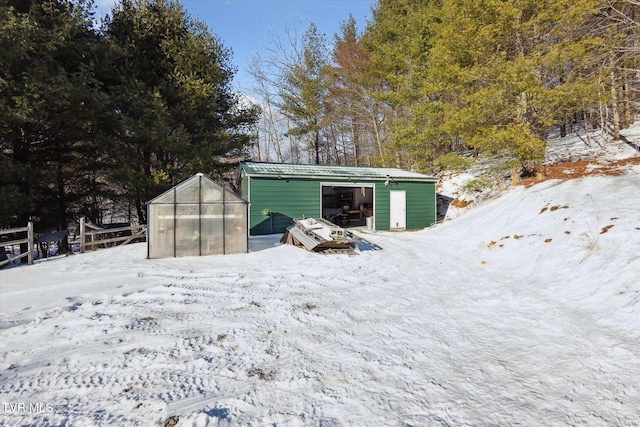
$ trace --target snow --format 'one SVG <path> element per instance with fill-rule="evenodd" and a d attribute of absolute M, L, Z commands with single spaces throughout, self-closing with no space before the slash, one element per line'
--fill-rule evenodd
<path fill-rule="evenodd" d="M 277 425 L 289 426 L 440 425 L 640 425 L 640 165 L 629 165 L 621 176 L 593 176 L 513 188 L 445 223 L 417 232 L 359 232 L 364 238 L 383 249 L 354 255 L 323 255 L 278 243 L 280 235 L 251 238 L 249 254 L 147 260 L 145 243 L 75 255 L 0 271 L 0 425 L 163 425 L 172 417 L 178 417 L 178 426 Z M 633 156 L 633 148 L 620 146 L 614 156 Z"/>
<path fill-rule="evenodd" d="M 549 136 L 543 165 L 551 165 L 559 163 L 587 160 L 591 163 L 586 167 L 587 172 L 601 169 L 611 162 L 618 161 L 640 156 L 640 116 L 637 116 L 635 125 L 621 131 L 621 140 L 605 141 L 599 130 L 592 131 L 587 138 L 581 125 L 577 126 L 566 137 L 560 137 L 559 128 Z M 447 208 L 446 212 L 437 212 L 444 217 L 445 221 L 455 219 L 480 203 L 493 198 L 497 192 L 503 191 L 504 183 L 494 183 L 481 191 L 464 188 L 471 182 L 478 179 L 482 180 L 482 175 L 497 167 L 490 162 L 476 164 L 470 171 L 454 173 L 447 173 L 443 175 L 437 186 L 437 192 L 443 199 L 451 203 Z M 568 175 L 573 172 L 569 169 L 564 172 Z"/>
<path fill-rule="evenodd" d="M 551 143 L 547 150 L 546 157 L 546 162 L 553 163 L 579 160 L 580 159 L 588 159 L 596 157 L 604 161 L 617 160 L 628 158 L 630 152 L 625 145 L 626 144 L 636 149 L 640 146 L 640 127 L 637 123 L 629 129 L 622 130 L 621 133 L 627 142 L 621 141 L 606 141 L 608 137 L 604 137 L 599 130 L 591 132 L 588 138 L 582 129 L 575 131 L 560 139 L 558 131 L 549 136 Z"/>

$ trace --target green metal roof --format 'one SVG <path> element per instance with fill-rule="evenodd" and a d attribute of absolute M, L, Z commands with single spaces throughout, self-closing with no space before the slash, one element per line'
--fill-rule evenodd
<path fill-rule="evenodd" d="M 341 179 L 358 179 L 381 180 L 393 179 L 407 181 L 417 181 L 436 182 L 437 178 L 397 168 L 354 167 L 348 166 L 288 164 L 278 163 L 250 162 L 240 162 L 242 170 L 249 176 L 256 176 L 277 177 L 281 178 L 288 177 L 322 178 Z"/>

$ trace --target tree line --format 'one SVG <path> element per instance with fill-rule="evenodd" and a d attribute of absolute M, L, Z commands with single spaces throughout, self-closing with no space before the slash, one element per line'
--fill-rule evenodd
<path fill-rule="evenodd" d="M 146 223 L 146 202 L 197 171 L 221 179 L 244 158 L 265 161 L 373 166 L 394 166 L 430 173 L 467 167 L 479 156 L 493 159 L 497 173 L 510 173 L 514 179 L 530 171 L 543 160 L 548 133 L 555 125 L 565 134 L 578 125 L 589 131 L 598 129 L 602 138 L 618 138 L 620 130 L 633 123 L 639 108 L 640 3 L 636 0 L 378 0 L 372 7 L 372 18 L 361 31 L 350 15 L 330 41 L 312 22 L 303 33 L 291 28 L 283 39 L 276 37 L 250 65 L 257 103 L 250 104 L 230 87 L 236 71 L 231 62 L 231 51 L 200 21 L 191 17 L 177 0 L 120 0 L 107 17 L 97 22 L 91 0 L 0 0 L 0 224 L 22 224 L 33 218 L 40 230 L 63 229 L 83 215 L 97 224 L 117 213 L 140 223 Z"/>
<path fill-rule="evenodd" d="M 481 156 L 494 159 L 497 173 L 511 173 L 513 179 L 530 172 L 543 160 L 548 132 L 556 125 L 564 135 L 577 125 L 589 132 L 597 128 L 604 139 L 619 138 L 619 130 L 632 124 L 639 109 L 640 3 L 636 0 L 378 0 L 372 9 L 372 18 L 360 32 L 352 15 L 342 25 L 331 44 L 312 22 L 299 38 L 295 30 L 289 30 L 285 39 L 274 37 L 266 51 L 255 57 L 250 70 L 256 82 L 255 94 L 264 101 L 263 116 L 256 129 L 258 140 L 253 155 L 263 160 L 377 166 L 396 166 L 429 173 L 465 167 Z"/>
<path fill-rule="evenodd" d="M 22 224 L 31 218 L 40 230 L 63 229 L 83 216 L 96 223 L 109 222 L 111 215 L 119 214 L 116 218 L 146 223 L 146 202 L 197 171 L 219 178 L 235 165 L 234 160 L 245 157 L 251 141 L 251 128 L 258 116 L 257 108 L 247 104 L 230 88 L 234 74 L 230 50 L 201 22 L 190 17 L 177 0 L 121 0 L 99 24 L 90 0 L 0 0 L 0 224 Z"/>

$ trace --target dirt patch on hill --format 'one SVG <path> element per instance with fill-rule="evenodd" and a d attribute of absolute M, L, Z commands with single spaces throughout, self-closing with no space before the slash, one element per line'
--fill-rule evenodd
<path fill-rule="evenodd" d="M 462 200 L 458 198 L 456 198 L 451 202 L 451 206 L 458 208 L 465 208 L 472 203 L 470 201 Z"/>
<path fill-rule="evenodd" d="M 522 179 L 521 185 L 529 186 L 552 179 L 568 180 L 593 175 L 603 175 L 614 176 L 623 174 L 626 167 L 630 165 L 636 165 L 640 164 L 640 156 L 626 159 L 609 161 L 603 163 L 590 159 L 552 164 L 544 164 L 537 167 L 534 176 Z"/>

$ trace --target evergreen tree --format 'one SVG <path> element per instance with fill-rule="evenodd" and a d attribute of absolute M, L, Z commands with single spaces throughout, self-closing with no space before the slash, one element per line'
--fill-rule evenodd
<path fill-rule="evenodd" d="M 531 0 L 466 2 L 462 0 L 446 0 L 442 9 L 431 58 L 431 80 L 437 88 L 437 96 L 446 102 L 445 119 L 441 129 L 453 137 L 458 137 L 477 152 L 500 157 L 503 165 L 510 167 L 514 180 L 523 168 L 530 169 L 543 159 L 545 144 L 545 130 L 563 115 L 583 108 L 590 103 L 589 93 L 597 93 L 596 80 L 587 80 L 580 72 L 589 56 L 589 41 L 577 31 L 594 10 L 594 0 L 541 2 Z"/>
<path fill-rule="evenodd" d="M 386 138 L 383 143 L 382 163 L 428 170 L 435 159 L 450 152 L 473 149 L 475 153 L 495 157 L 503 167 L 510 169 L 514 178 L 524 170 L 533 168 L 543 158 L 546 133 L 551 125 L 573 121 L 578 114 L 591 120 L 584 120 L 586 130 L 600 104 L 610 99 L 613 130 L 632 121 L 637 94 L 633 89 L 637 80 L 638 46 L 637 3 L 631 0 L 560 0 L 556 1 L 520 0 L 509 2 L 490 0 L 471 2 L 460 0 L 380 0 L 374 10 L 373 19 L 365 34 L 365 45 L 376 70 L 379 87 L 376 95 L 388 107 L 379 113 Z"/>
<path fill-rule="evenodd" d="M 431 56 L 430 80 L 434 83 L 435 93 L 445 106 L 444 121 L 440 128 L 452 138 L 459 138 L 478 152 L 489 154 L 499 154 L 513 160 L 514 156 L 509 151 L 511 142 L 518 142 L 525 147 L 534 134 L 520 118 L 524 116 L 526 96 L 535 83 L 531 81 L 526 57 L 522 52 L 523 47 L 517 43 L 521 38 L 518 28 L 517 11 L 514 2 L 504 2 L 489 0 L 471 4 L 460 0 L 450 0 L 444 2 Z M 544 147 L 541 140 L 533 150 L 531 160 L 539 159 Z M 523 160 L 528 160 L 526 150 Z"/>
<path fill-rule="evenodd" d="M 293 136 L 304 136 L 308 138 L 309 150 L 312 154 L 314 163 L 320 164 L 321 144 L 321 130 L 327 125 L 327 118 L 325 106 L 328 89 L 328 79 L 327 68 L 329 63 L 324 35 L 319 33 L 315 24 L 311 23 L 303 36 L 303 50 L 285 70 L 280 85 L 279 96 L 281 100 L 279 107 L 283 114 L 290 119 L 293 125 L 289 130 L 289 134 Z"/>
<path fill-rule="evenodd" d="M 41 231 L 66 228 L 69 221 L 82 206 L 87 189 L 87 173 L 99 154 L 94 127 L 97 110 L 102 103 L 101 96 L 93 76 L 94 54 L 97 50 L 98 39 L 92 28 L 91 16 L 85 3 L 80 0 L 73 2 L 62 0 L 2 0 L 0 10 L 0 49 L 3 53 L 0 68 L 0 133 L 2 173 L 0 177 L 0 222 L 14 221 L 25 223 L 28 218 L 37 219 L 36 228 Z"/>
<path fill-rule="evenodd" d="M 232 167 L 231 159 L 243 156 L 250 142 L 250 126 L 256 121 L 257 109 L 243 104 L 230 85 L 235 71 L 230 64 L 230 51 L 224 47 L 221 41 L 210 33 L 204 24 L 189 17 L 178 2 L 170 0 L 124 0 L 112 12 L 112 16 L 107 20 L 104 30 L 110 48 L 108 62 L 102 78 L 109 95 L 111 113 L 108 121 L 117 125 L 111 129 L 111 154 L 117 165 L 109 179 L 121 187 L 125 201 L 134 207 L 140 222 L 146 222 L 145 203 L 170 186 L 197 172 L 202 172 L 212 176 L 220 176 Z"/>
<path fill-rule="evenodd" d="M 640 2 L 633 0 L 601 0 L 598 4 L 598 14 L 584 26 L 597 35 L 596 42 L 598 55 L 593 58 L 599 67 L 595 72 L 607 87 L 605 91 L 608 110 L 606 114 L 609 118 L 611 134 L 614 139 L 620 139 L 620 130 L 627 127 L 635 121 L 636 114 L 640 111 L 640 95 L 638 71 L 640 67 Z"/>
<path fill-rule="evenodd" d="M 364 36 L 364 42 L 370 55 L 378 79 L 376 97 L 386 105 L 386 110 L 378 112 L 384 119 L 385 137 L 382 143 L 383 148 L 381 164 L 403 167 L 423 169 L 428 161 L 439 151 L 438 146 L 440 142 L 438 127 L 441 106 L 430 95 L 430 89 L 427 81 L 428 63 L 437 11 L 441 3 L 436 0 L 380 0 L 373 11 L 373 21 L 368 27 Z"/>

